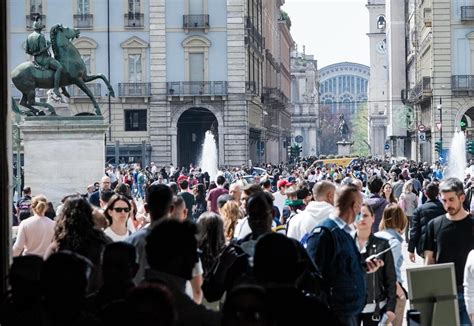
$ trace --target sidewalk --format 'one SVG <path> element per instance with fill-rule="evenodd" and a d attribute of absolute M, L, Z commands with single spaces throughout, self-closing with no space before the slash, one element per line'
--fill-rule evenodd
<path fill-rule="evenodd" d="M 416 260 L 414 264 L 409 260 L 407 248 L 408 248 L 408 244 L 404 241 L 402 245 L 403 247 L 402 251 L 403 253 L 404 261 L 401 269 L 402 273 L 403 284 L 404 288 L 408 290 L 407 276 L 406 271 L 407 268 L 419 267 L 423 266 L 423 258 L 416 256 Z M 410 310 L 410 304 L 408 299 L 406 306 L 404 316 L 404 321 L 403 325 L 407 325 L 406 318 L 406 312 L 409 308 Z"/>

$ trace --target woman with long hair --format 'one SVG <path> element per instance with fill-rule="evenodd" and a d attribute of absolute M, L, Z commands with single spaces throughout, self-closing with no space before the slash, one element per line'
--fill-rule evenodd
<path fill-rule="evenodd" d="M 224 233 L 226 242 L 231 241 L 234 237 L 235 228 L 238 220 L 242 218 L 242 212 L 238 203 L 233 200 L 228 200 L 220 210 L 221 216 L 223 220 L 224 228 Z"/>
<path fill-rule="evenodd" d="M 359 317 L 364 326 L 375 326 L 379 325 L 378 319 L 382 319 L 384 314 L 391 323 L 395 318 L 396 296 L 396 277 L 394 263 L 391 251 L 385 253 L 380 257 L 384 262 L 384 266 L 373 273 L 366 273 L 367 292 L 366 305 Z M 364 260 L 371 256 L 389 248 L 389 244 L 387 240 L 375 236 L 372 232 L 372 226 L 375 221 L 374 212 L 371 206 L 363 202 L 361 209 L 361 217 L 355 221 L 356 230 L 355 241 L 357 247 Z"/>
<path fill-rule="evenodd" d="M 382 186 L 382 192 L 381 197 L 385 199 L 390 203 L 397 203 L 397 201 L 393 193 L 393 189 L 391 183 L 387 182 Z"/>
<path fill-rule="evenodd" d="M 109 225 L 104 231 L 105 234 L 111 238 L 114 242 L 121 241 L 128 237 L 131 233 L 127 226 L 127 222 L 130 216 L 131 206 L 129 198 L 127 196 L 120 194 L 116 194 L 109 200 L 105 209 L 104 214 L 108 221 Z"/>
<path fill-rule="evenodd" d="M 101 261 L 102 253 L 106 245 L 113 241 L 105 235 L 103 231 L 95 227 L 93 219 L 93 211 L 92 207 L 87 200 L 79 196 L 73 196 L 66 200 L 56 224 L 53 242 L 48 249 L 45 255 L 45 258 L 55 252 L 66 250 L 77 253 L 89 259 L 94 266 L 89 282 L 88 291 L 90 293 L 96 290 L 100 287 L 102 282 L 101 267 Z"/>
<path fill-rule="evenodd" d="M 206 192 L 206 190 L 204 184 L 200 183 L 193 187 L 193 194 L 195 198 L 195 202 L 193 206 L 193 211 L 192 216 L 194 221 L 197 221 L 201 214 L 207 211 Z"/>
<path fill-rule="evenodd" d="M 396 288 L 397 302 L 395 312 L 396 317 L 393 322 L 393 326 L 401 326 L 403 322 L 404 309 L 406 304 L 407 291 L 402 287 L 401 267 L 403 263 L 402 247 L 403 239 L 402 235 L 408 224 L 407 217 L 401 208 L 396 204 L 388 204 L 384 210 L 382 218 L 379 227 L 379 232 L 375 233 L 375 236 L 388 240 L 390 245 L 395 265 L 395 269 L 397 281 Z"/>
<path fill-rule="evenodd" d="M 13 256 L 26 255 L 36 255 L 43 256 L 47 250 L 53 239 L 55 222 L 46 216 L 45 214 L 48 209 L 48 199 L 43 195 L 39 195 L 32 198 L 31 207 L 33 212 L 33 216 L 23 220 L 20 223 L 16 240 L 13 246 Z"/>
<path fill-rule="evenodd" d="M 412 220 L 415 210 L 418 206 L 418 198 L 414 192 L 413 194 L 413 183 L 409 181 L 404 184 L 402 193 L 399 199 L 399 204 L 405 214 L 407 218 L 408 224 L 405 231 L 405 239 L 408 243 L 408 237 L 409 235 L 408 230 Z"/>

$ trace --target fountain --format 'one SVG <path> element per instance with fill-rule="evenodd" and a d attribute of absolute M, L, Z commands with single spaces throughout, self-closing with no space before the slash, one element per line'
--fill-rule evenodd
<path fill-rule="evenodd" d="M 466 138 L 464 132 L 460 131 L 456 131 L 453 136 L 449 152 L 448 162 L 448 166 L 445 177 L 455 177 L 463 181 L 465 176 L 465 170 L 467 165 L 466 154 Z"/>
<path fill-rule="evenodd" d="M 199 162 L 199 166 L 203 172 L 208 172 L 211 180 L 216 180 L 218 168 L 218 160 L 217 147 L 214 135 L 209 129 L 205 134 L 204 142 L 202 148 L 201 157 Z"/>

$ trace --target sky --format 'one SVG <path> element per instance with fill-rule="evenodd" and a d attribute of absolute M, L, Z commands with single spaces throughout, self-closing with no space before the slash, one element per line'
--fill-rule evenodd
<path fill-rule="evenodd" d="M 367 0 L 286 0 L 282 9 L 288 13 L 292 22 L 291 33 L 298 46 L 298 50 L 302 53 L 304 44 L 306 54 L 313 54 L 318 62 L 318 69 L 334 63 L 346 61 L 370 65 L 369 48 L 369 39 L 366 34 L 369 28 L 369 15 L 366 6 Z"/>

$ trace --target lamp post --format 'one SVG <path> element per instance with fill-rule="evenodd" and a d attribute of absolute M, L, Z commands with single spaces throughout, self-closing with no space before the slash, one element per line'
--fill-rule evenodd
<path fill-rule="evenodd" d="M 440 119 L 439 132 L 440 136 L 439 138 L 442 143 L 443 138 L 442 135 L 442 124 L 443 120 L 442 113 L 442 99 L 440 96 L 439 106 L 438 104 L 437 108 L 439 111 Z"/>

